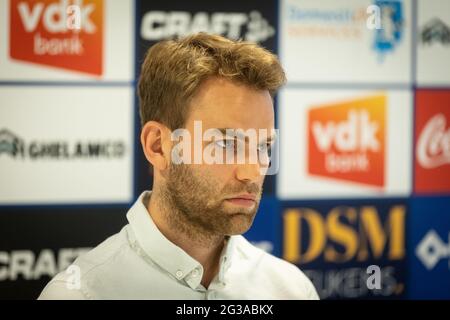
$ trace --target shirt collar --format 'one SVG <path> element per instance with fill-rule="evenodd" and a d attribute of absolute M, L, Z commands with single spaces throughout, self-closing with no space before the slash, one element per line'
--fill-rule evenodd
<path fill-rule="evenodd" d="M 157 264 L 179 280 L 184 279 L 192 288 L 196 288 L 200 283 L 203 273 L 203 269 L 200 263 L 190 256 L 182 249 L 166 238 L 159 230 L 152 219 L 144 203 L 144 199 L 148 199 L 151 195 L 151 191 L 144 191 L 127 213 L 127 218 L 134 233 L 137 241 L 144 252 Z M 229 267 L 231 263 L 235 240 L 232 235 L 227 241 L 221 255 L 219 275 L 219 281 L 224 282 L 224 273 Z"/>
<path fill-rule="evenodd" d="M 225 279 L 225 273 L 229 268 L 231 266 L 231 262 L 233 257 L 233 252 L 235 252 L 235 248 L 236 242 L 235 236 L 228 236 L 226 241 L 225 246 L 222 252 L 220 260 L 220 267 L 218 277 L 220 282 L 224 284 L 225 284 L 226 280 Z"/>

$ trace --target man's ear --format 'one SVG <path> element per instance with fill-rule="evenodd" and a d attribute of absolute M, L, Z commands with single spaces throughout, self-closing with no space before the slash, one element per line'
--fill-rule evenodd
<path fill-rule="evenodd" d="M 143 127 L 141 131 L 141 136 L 140 136 L 142 148 L 146 158 L 153 166 L 156 170 L 163 171 L 168 167 L 170 159 L 171 143 L 170 135 L 170 131 L 167 127 L 160 123 L 155 121 L 148 121 Z"/>

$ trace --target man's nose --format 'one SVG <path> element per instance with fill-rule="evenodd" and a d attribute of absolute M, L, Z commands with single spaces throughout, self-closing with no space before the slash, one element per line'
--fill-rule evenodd
<path fill-rule="evenodd" d="M 247 164 L 240 164 L 237 166 L 236 173 L 236 178 L 241 181 L 247 181 L 256 182 L 260 179 L 261 175 L 260 170 L 260 166 L 258 163 L 254 164 L 245 163 Z"/>

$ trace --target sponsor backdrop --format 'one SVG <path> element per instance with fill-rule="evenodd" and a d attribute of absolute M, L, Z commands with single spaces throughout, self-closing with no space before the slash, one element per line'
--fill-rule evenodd
<path fill-rule="evenodd" d="M 136 87 L 140 65 L 147 49 L 157 41 L 201 31 L 257 42 L 279 55 L 288 76 L 288 83 L 276 99 L 277 126 L 280 130 L 279 174 L 266 178 L 264 196 L 253 228 L 244 235 L 257 246 L 298 266 L 311 278 L 322 299 L 450 299 L 450 0 L 245 0 L 240 2 L 195 0 L 191 1 L 87 0 L 0 0 L 0 298 L 35 299 L 52 276 L 66 269 L 76 257 L 118 231 L 126 224 L 125 214 L 140 192 L 152 187 L 152 175 L 139 147 Z"/>

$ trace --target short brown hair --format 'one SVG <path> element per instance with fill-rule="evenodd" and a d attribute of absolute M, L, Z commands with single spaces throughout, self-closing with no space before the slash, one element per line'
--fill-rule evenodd
<path fill-rule="evenodd" d="M 148 51 L 142 66 L 138 89 L 140 104 L 141 126 L 151 120 L 161 122 L 172 130 L 183 127 L 188 115 L 188 106 L 192 98 L 203 81 L 210 77 L 215 76 L 223 77 L 235 82 L 241 83 L 260 90 L 268 90 L 272 96 L 286 81 L 285 74 L 276 56 L 265 49 L 253 43 L 230 40 L 221 36 L 200 33 L 177 40 L 168 40 L 159 42 L 151 47 Z"/>

